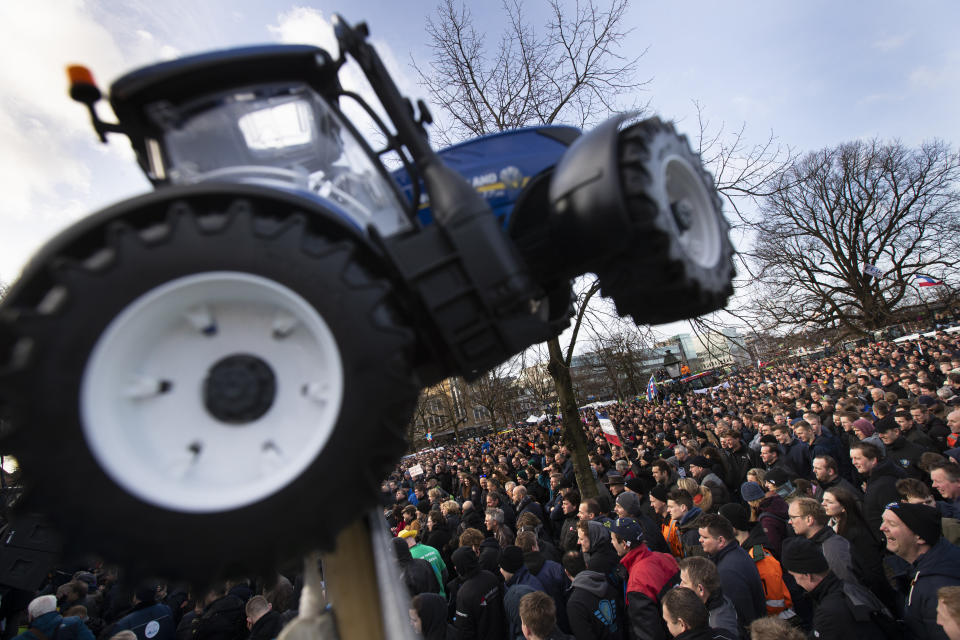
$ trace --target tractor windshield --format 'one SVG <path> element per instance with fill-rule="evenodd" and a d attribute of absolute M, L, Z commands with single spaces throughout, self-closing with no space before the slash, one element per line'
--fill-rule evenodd
<path fill-rule="evenodd" d="M 233 92 L 186 107 L 173 121 L 177 125 L 167 127 L 164 139 L 169 179 L 176 184 L 188 184 L 206 181 L 232 181 L 261 184 L 309 193 L 333 203 L 363 227 L 372 224 L 385 236 L 409 227 L 409 221 L 395 190 L 342 117 L 318 94 L 305 85 L 275 87 L 256 87 Z"/>

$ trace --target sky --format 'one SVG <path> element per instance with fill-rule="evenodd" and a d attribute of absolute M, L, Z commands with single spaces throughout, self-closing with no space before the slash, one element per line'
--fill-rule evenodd
<path fill-rule="evenodd" d="M 633 0 L 624 23 L 631 31 L 622 52 L 627 55 L 643 54 L 638 76 L 651 82 L 637 99 L 662 117 L 677 121 L 680 131 L 697 132 L 695 103 L 700 103 L 712 128 L 744 129 L 747 143 L 762 143 L 771 135 L 800 154 L 858 138 L 898 139 L 911 146 L 936 137 L 960 145 L 960 3 L 949 1 L 800 2 L 675 0 L 655 3 Z M 353 0 L 349 2 L 262 0 L 37 0 L 0 3 L 0 190 L 0 282 L 12 283 L 32 253 L 54 234 L 89 213 L 150 188 L 135 163 L 128 144 L 118 136 L 107 146 L 96 140 L 84 107 L 68 99 L 64 68 L 73 62 L 88 65 L 104 91 L 117 76 L 141 65 L 211 49 L 260 43 L 305 42 L 336 50 L 328 20 L 336 12 L 352 22 L 367 21 L 375 44 L 405 93 L 424 98 L 411 63 L 426 67 L 430 53 L 425 44 L 425 20 L 436 13 L 436 0 Z M 480 30 L 489 34 L 492 45 L 506 22 L 501 4 L 467 2 Z M 535 26 L 548 18 L 544 2 L 523 0 L 524 10 Z M 347 71 L 346 86 L 357 84 L 356 69 Z M 101 116 L 110 120 L 109 108 L 101 102 Z"/>

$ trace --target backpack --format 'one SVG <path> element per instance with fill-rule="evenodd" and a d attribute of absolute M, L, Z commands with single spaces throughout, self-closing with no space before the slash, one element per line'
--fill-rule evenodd
<path fill-rule="evenodd" d="M 905 637 L 905 628 L 902 622 L 894 618 L 889 611 L 872 592 L 857 584 L 843 581 L 843 591 L 848 608 L 856 621 L 861 622 L 872 622 L 879 628 L 887 640 L 899 640 Z"/>

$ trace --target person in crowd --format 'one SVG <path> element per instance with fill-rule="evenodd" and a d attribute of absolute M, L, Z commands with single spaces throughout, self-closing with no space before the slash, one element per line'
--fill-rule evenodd
<path fill-rule="evenodd" d="M 401 580 L 409 592 L 410 596 L 428 592 L 439 593 L 441 588 L 437 575 L 428 561 L 424 559 L 412 557 L 408 543 L 403 538 L 395 538 L 392 540 L 394 553 L 399 567 Z"/>
<path fill-rule="evenodd" d="M 456 628 L 447 622 L 447 602 L 440 594 L 425 593 L 416 596 L 411 600 L 409 613 L 411 624 L 416 632 L 425 640 L 458 640 Z"/>
<path fill-rule="evenodd" d="M 523 551 L 517 546 L 509 546 L 503 549 L 500 558 L 500 572 L 504 580 L 504 593 L 503 600 L 510 640 L 522 637 L 522 633 L 519 612 L 519 603 L 523 596 L 534 591 L 545 591 L 543 585 L 537 577 L 531 574 L 524 564 Z"/>
<path fill-rule="evenodd" d="M 738 543 L 732 526 L 726 519 L 717 514 L 704 514 L 698 524 L 700 544 L 707 556 L 717 567 L 723 592 L 733 602 L 740 624 L 748 625 L 757 618 L 766 615 L 766 606 L 762 582 L 754 561 Z"/>
<path fill-rule="evenodd" d="M 848 582 L 859 583 L 860 579 L 855 568 L 849 541 L 827 526 L 829 519 L 820 503 L 811 498 L 795 498 L 789 502 L 789 520 L 795 534 L 803 537 L 820 547 L 832 572 L 840 579 Z"/>
<path fill-rule="evenodd" d="M 28 629 L 16 636 L 15 640 L 78 640 L 94 640 L 94 636 L 79 617 L 62 617 L 57 610 L 57 598 L 53 595 L 43 595 L 31 600 L 27 608 L 27 615 Z"/>
<path fill-rule="evenodd" d="M 710 640 L 717 637 L 709 625 L 708 614 L 703 602 L 690 589 L 680 587 L 670 590 L 663 598 L 662 614 L 663 620 L 671 637 L 683 640 Z"/>
<path fill-rule="evenodd" d="M 742 636 L 743 628 L 738 619 L 735 607 L 730 599 L 723 594 L 718 571 L 713 562 L 706 558 L 700 557 L 692 557 L 681 560 L 679 564 L 680 572 L 680 586 L 689 589 L 697 595 L 706 607 L 708 615 L 710 628 L 716 631 L 726 640 L 736 640 Z"/>
<path fill-rule="evenodd" d="M 856 496 L 862 496 L 862 492 L 846 479 L 840 476 L 838 463 L 836 459 L 828 455 L 814 457 L 812 464 L 812 468 L 817 487 L 814 497 L 817 501 L 822 501 L 825 492 L 830 489 L 837 487 L 845 490 Z"/>
<path fill-rule="evenodd" d="M 879 530 L 885 505 L 898 500 L 899 495 L 896 489 L 896 480 L 906 476 L 905 472 L 888 460 L 881 460 L 881 452 L 874 444 L 863 442 L 859 442 L 851 447 L 850 452 L 851 461 L 854 467 L 864 480 L 864 517 L 871 530 Z"/>
<path fill-rule="evenodd" d="M 766 538 L 766 547 L 778 558 L 782 541 L 787 536 L 788 512 L 788 504 L 774 491 L 765 491 L 758 482 L 747 481 L 740 486 L 740 493 L 743 499 L 751 508 L 750 520 L 760 525 Z"/>
<path fill-rule="evenodd" d="M 447 580 L 448 574 L 446 565 L 441 555 L 437 549 L 433 547 L 422 543 L 418 539 L 421 532 L 403 531 L 399 537 L 404 540 L 410 549 L 410 553 L 413 558 L 426 560 L 432 568 L 436 576 L 437 582 L 440 587 L 439 594 L 446 596 L 444 586 Z"/>
<path fill-rule="evenodd" d="M 509 526 L 505 524 L 505 515 L 503 510 L 495 507 L 491 507 L 486 510 L 485 524 L 486 530 L 490 532 L 502 549 L 513 544 L 515 539 L 513 531 Z"/>
<path fill-rule="evenodd" d="M 626 626 L 630 640 L 662 640 L 665 636 L 659 609 L 660 601 L 665 592 L 679 583 L 679 569 L 676 561 L 671 555 L 650 551 L 644 542 L 642 526 L 636 521 L 628 518 L 619 518 L 611 528 L 611 541 L 627 574 L 625 592 Z"/>
<path fill-rule="evenodd" d="M 784 620 L 774 617 L 769 617 L 756 620 L 749 626 L 750 640 L 808 640 L 801 630 L 793 626 Z"/>
<path fill-rule="evenodd" d="M 960 585 L 960 550 L 942 538 L 940 516 L 936 508 L 925 505 L 894 502 L 888 505 L 882 514 L 881 532 L 885 535 L 887 549 L 908 563 L 911 568 L 900 584 L 902 594 L 906 600 L 904 619 L 909 637 L 923 639 L 940 639 L 944 637 L 942 629 L 936 624 L 937 591 L 940 587 Z"/>
<path fill-rule="evenodd" d="M 883 565 L 883 545 L 880 540 L 880 529 L 872 530 L 864 519 L 859 501 L 853 494 L 839 487 L 834 487 L 824 493 L 821 504 L 828 519 L 828 526 L 849 541 L 856 573 L 862 578 L 863 584 L 872 590 L 891 611 L 896 609 L 895 594 L 886 577 Z"/>
<path fill-rule="evenodd" d="M 789 539 L 784 545 L 782 559 L 783 566 L 794 578 L 796 582 L 808 595 L 813 605 L 812 637 L 825 640 L 849 640 L 853 638 L 886 638 L 885 628 L 895 628 L 894 619 L 876 597 L 864 587 L 843 581 L 832 572 L 820 547 L 803 537 Z M 885 625 L 878 622 L 885 619 Z"/>
<path fill-rule="evenodd" d="M 457 574 L 461 582 L 456 591 L 454 624 L 462 640 L 481 640 L 506 637 L 507 629 L 503 600 L 503 582 L 492 573 L 480 568 L 478 557 L 472 549 L 460 547 L 453 553 L 452 558 Z"/>
<path fill-rule="evenodd" d="M 943 516 L 960 519 L 960 464 L 953 462 L 945 462 L 934 467 L 930 473 L 933 488 L 939 493 L 943 500 L 938 502 L 937 505 Z M 960 414 L 960 410 L 954 413 Z"/>
<path fill-rule="evenodd" d="M 541 592 L 534 592 L 521 597 L 519 611 L 523 636 L 527 640 L 570 640 L 570 636 L 561 632 L 557 626 L 557 615 L 553 599 Z"/>
<path fill-rule="evenodd" d="M 172 610 L 165 604 L 157 602 L 158 591 L 163 587 L 155 583 L 149 581 L 136 589 L 132 598 L 132 609 L 128 614 L 118 620 L 107 631 L 112 634 L 124 630 L 129 630 L 135 633 L 139 640 L 173 640 L 176 632 Z"/>
<path fill-rule="evenodd" d="M 667 532 L 671 535 L 675 535 L 679 538 L 681 554 L 677 557 L 685 557 L 700 552 L 700 547 L 696 523 L 702 512 L 700 508 L 694 505 L 691 494 L 681 489 L 676 489 L 667 494 L 667 510 L 671 518 L 671 522 L 676 524 L 676 534 L 671 531 Z"/>
<path fill-rule="evenodd" d="M 278 612 L 273 610 L 271 605 L 263 595 L 251 596 L 245 605 L 246 623 L 250 633 L 247 640 L 273 640 L 277 638 L 284 625 L 282 615 Z M 446 605 L 444 604 L 443 608 L 446 613 Z"/>
<path fill-rule="evenodd" d="M 572 550 L 563 556 L 563 566 L 566 574 L 571 583 L 570 593 L 566 605 L 567 616 L 570 631 L 577 640 L 622 640 L 622 632 L 625 623 L 623 613 L 622 597 L 619 592 L 607 578 L 605 574 L 587 569 L 582 553 Z"/>
<path fill-rule="evenodd" d="M 960 640 L 960 586 L 947 586 L 938 589 L 937 622 L 949 640 Z"/>

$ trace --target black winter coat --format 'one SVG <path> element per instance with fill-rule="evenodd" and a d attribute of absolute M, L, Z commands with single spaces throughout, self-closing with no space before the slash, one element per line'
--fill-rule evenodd
<path fill-rule="evenodd" d="M 246 616 L 243 602 L 239 597 L 232 595 L 226 595 L 207 606 L 199 617 L 195 618 L 193 622 L 194 632 L 193 636 L 194 640 L 237 640 L 246 636 Z"/>
<path fill-rule="evenodd" d="M 899 493 L 896 488 L 896 481 L 906 476 L 905 472 L 893 464 L 891 460 L 887 459 L 877 464 L 866 480 L 866 490 L 863 503 L 864 517 L 868 525 L 872 531 L 879 531 L 882 519 L 882 514 L 886 505 L 892 502 L 898 502 L 900 498 Z"/>
<path fill-rule="evenodd" d="M 765 598 L 761 579 L 754 561 L 744 549 L 737 544 L 730 543 L 709 558 L 717 565 L 723 593 L 732 601 L 741 624 L 746 628 L 754 620 L 767 615 Z"/>
<path fill-rule="evenodd" d="M 504 590 L 502 581 L 491 572 L 481 569 L 469 574 L 457 590 L 456 603 L 455 626 L 460 634 L 460 640 L 482 640 L 505 637 L 507 629 L 503 600 Z"/>
<path fill-rule="evenodd" d="M 580 572 L 574 579 L 567 603 L 567 614 L 570 630 L 578 640 L 621 640 L 624 627 L 622 598 L 616 589 L 608 582 L 603 574 L 593 571 L 586 570 Z"/>
<path fill-rule="evenodd" d="M 821 640 L 840 640 L 884 638 L 883 630 L 869 619 L 857 620 L 843 590 L 844 583 L 830 571 L 822 582 L 808 594 L 814 608 L 813 617 L 813 636 Z"/>
<path fill-rule="evenodd" d="M 936 621 L 937 615 L 936 611 L 938 603 L 937 590 L 944 586 L 960 586 L 960 549 L 942 537 L 929 551 L 917 558 L 913 564 L 914 571 L 905 594 L 907 602 L 904 618 L 907 628 L 907 637 L 928 640 L 946 640 L 947 636 Z"/>
<path fill-rule="evenodd" d="M 284 625 L 282 615 L 276 611 L 271 610 L 266 613 L 252 626 L 248 640 L 272 640 L 278 637 Z"/>

